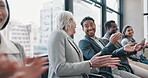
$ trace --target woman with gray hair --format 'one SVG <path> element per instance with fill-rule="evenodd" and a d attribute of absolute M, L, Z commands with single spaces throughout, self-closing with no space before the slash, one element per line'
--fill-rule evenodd
<path fill-rule="evenodd" d="M 86 74 L 85 75 L 90 73 L 91 68 L 96 69 L 94 68 L 103 67 L 111 67 L 116 65 L 120 61 L 119 58 L 111 58 L 111 55 L 100 56 L 101 54 L 99 53 L 95 55 L 90 60 L 86 61 L 83 60 L 83 56 L 82 53 L 73 40 L 70 36 L 74 34 L 75 34 L 76 30 L 75 32 L 76 25 L 75 21 L 74 21 L 72 13 L 67 11 L 63 11 L 57 15 L 56 21 L 57 25 L 57 29 L 52 32 L 49 38 L 48 43 L 48 47 L 49 57 L 48 55 L 49 61 L 49 71 L 48 78 L 82 78 L 84 74 Z"/>

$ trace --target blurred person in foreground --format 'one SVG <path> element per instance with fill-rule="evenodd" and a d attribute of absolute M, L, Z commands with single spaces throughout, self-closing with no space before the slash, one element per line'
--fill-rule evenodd
<path fill-rule="evenodd" d="M 34 61 L 30 62 L 28 66 L 26 66 L 26 61 L 27 63 L 23 47 L 19 44 L 9 40 L 6 38 L 0 33 L 0 59 L 1 57 L 0 62 L 0 78 L 36 78 L 43 72 L 48 68 L 46 67 L 45 66 L 44 68 L 43 63 L 47 61 L 47 58 L 34 58 Z M 9 21 L 10 15 L 9 6 L 7 0 L 0 0 L 0 30 L 2 31 L 7 25 Z"/>

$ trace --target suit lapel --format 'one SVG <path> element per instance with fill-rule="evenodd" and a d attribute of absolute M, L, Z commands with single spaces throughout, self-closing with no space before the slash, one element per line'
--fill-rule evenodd
<path fill-rule="evenodd" d="M 106 44 L 103 39 L 99 38 L 99 41 L 104 47 Z"/>
<path fill-rule="evenodd" d="M 88 39 L 88 40 L 99 48 L 102 49 L 100 46 L 101 45 L 99 45 L 92 39 L 87 35 L 85 35 L 85 38 Z"/>
<path fill-rule="evenodd" d="M 78 54 L 80 58 L 82 58 L 84 57 L 81 57 L 81 53 L 79 49 L 76 44 L 75 44 L 71 38 L 68 38 L 68 42 L 71 44 Z M 82 62 L 82 59 L 81 60 Z"/>

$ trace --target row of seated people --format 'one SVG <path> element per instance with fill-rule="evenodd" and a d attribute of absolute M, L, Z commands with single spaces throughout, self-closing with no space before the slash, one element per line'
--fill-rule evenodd
<path fill-rule="evenodd" d="M 35 58 L 27 59 L 25 56 L 24 50 L 22 46 L 19 44 L 9 40 L 6 38 L 1 34 L 0 35 L 0 78 L 38 78 L 39 74 L 40 76 L 42 72 L 42 78 L 48 78 L 47 74 L 48 72 L 47 67 L 48 69 L 48 66 L 43 64 L 44 63 L 47 61 L 47 58 Z M 10 15 L 9 6 L 7 0 L 0 0 L 0 30 L 3 30 L 7 25 L 9 21 Z M 53 77 L 48 77 L 51 78 Z"/>
<path fill-rule="evenodd" d="M 146 73 L 147 73 L 147 70 L 140 67 L 137 67 L 133 68 L 135 64 L 131 65 L 130 63 L 128 64 L 128 61 L 125 55 L 129 54 L 127 52 L 131 53 L 132 52 L 141 50 L 141 46 L 133 44 L 127 45 L 119 50 L 114 52 L 116 48 L 116 44 L 121 35 L 120 33 L 113 34 L 106 44 L 105 45 L 107 46 L 97 47 L 100 49 L 95 53 L 91 54 L 90 52 L 94 51 L 92 50 L 89 52 L 87 51 L 83 52 L 83 47 L 82 50 L 83 54 L 84 52 L 84 56 L 88 60 L 84 61 L 83 56 L 81 52 L 73 40 L 70 36 L 74 34 L 75 32 L 76 24 L 73 18 L 73 17 L 72 13 L 65 11 L 66 12 L 61 12 L 57 17 L 56 24 L 57 22 L 57 27 L 58 29 L 53 32 L 49 38 L 48 48 L 49 54 L 49 71 L 48 78 L 76 78 L 87 77 L 92 73 L 98 73 L 102 71 L 106 71 L 112 73 L 114 78 L 115 77 L 120 78 L 137 78 L 144 77 L 142 78 L 148 77 Z M 41 65 L 47 60 L 45 59 L 35 58 L 32 62 L 31 61 L 27 67 L 26 64 L 25 57 L 23 49 L 20 45 L 13 42 L 0 35 L 1 39 L 1 44 L 0 49 L 2 53 L 0 56 L 1 57 L 0 62 L 0 69 L 1 69 L 0 73 L 0 77 L 3 78 L 35 78 L 48 68 Z M 1 5 L 0 8 L 0 16 L 2 16 L 0 23 L 1 30 L 5 28 L 9 21 L 10 14 L 9 7 L 7 1 L 8 0 L 0 0 Z M 94 20 L 88 19 L 84 19 L 81 24 L 82 24 L 82 30 L 86 32 L 86 34 L 90 35 L 90 40 L 91 38 L 95 40 L 98 44 L 100 43 L 96 40 L 97 38 L 95 35 L 95 25 Z M 123 63 L 122 62 L 126 62 L 122 64 L 130 66 L 129 65 L 130 65 L 133 71 L 132 73 L 117 69 L 119 68 L 115 67 Z M 124 56 L 125 61 L 120 57 Z M 80 43 L 80 48 L 85 46 L 86 45 L 82 46 L 81 45 Z M 88 49 L 92 47 L 84 47 Z M 108 78 L 112 77 L 113 76 L 108 77 L 109 76 L 105 76 Z M 107 30 L 111 28 L 107 27 Z M 107 41 L 107 38 L 103 39 Z M 139 72 L 143 70 L 143 73 Z M 135 68 L 139 68 L 140 69 L 135 69 Z M 89 58 L 87 58 L 88 54 Z"/>
<path fill-rule="evenodd" d="M 85 33 L 84 39 L 80 40 L 79 43 L 79 48 L 71 37 L 71 35 L 75 34 L 76 23 L 75 22 L 72 13 L 68 12 L 69 11 L 65 11 L 60 13 L 59 13 L 56 18 L 56 23 L 57 29 L 51 33 L 51 34 L 48 40 L 48 50 L 49 56 L 48 54 L 49 62 L 49 69 L 48 78 L 77 78 L 88 77 L 90 73 L 96 73 L 101 74 L 107 78 L 113 78 L 111 77 L 118 78 L 147 78 L 148 74 L 147 65 L 140 62 L 136 61 L 135 62 L 141 65 L 139 66 L 130 62 L 131 60 L 127 57 L 134 54 L 140 51 L 144 48 L 144 40 L 139 44 L 128 44 L 122 47 L 122 46 L 118 41 L 121 37 L 122 33 L 117 32 L 118 29 L 116 24 L 115 21 L 107 21 L 105 24 L 106 31 L 107 31 L 103 38 L 99 38 L 95 36 L 96 27 L 94 19 L 90 17 L 86 17 L 81 21 L 82 29 Z M 113 76 L 106 75 L 98 72 L 108 72 Z M 141 67 L 142 64 L 146 68 Z M 127 70 L 130 69 L 132 70 Z"/>
<path fill-rule="evenodd" d="M 147 60 L 143 55 L 144 54 L 141 54 L 142 58 L 143 59 L 136 58 L 138 59 L 133 61 L 133 59 L 131 58 L 129 59 L 130 56 L 133 56 L 137 54 L 140 50 L 144 49 L 147 44 L 145 46 L 145 40 L 142 40 L 140 44 L 136 44 L 137 46 L 135 47 L 135 51 L 131 51 L 127 49 L 126 50 L 127 45 L 135 45 L 135 43 L 131 43 L 123 45 L 123 48 L 122 45 L 121 46 L 120 42 L 116 42 L 118 43 L 114 44 L 116 48 L 116 50 L 111 52 L 112 51 L 110 51 L 113 56 L 115 57 L 119 57 L 121 61 L 120 64 L 124 65 L 132 69 L 132 73 L 140 77 L 144 78 L 148 77 L 147 73 L 147 69 L 148 65 L 146 64 Z M 109 39 L 110 39 L 112 34 L 116 34 L 118 29 L 116 24 L 115 21 L 111 20 L 112 21 L 107 21 L 105 24 L 106 31 L 107 31 L 103 38 L 97 38 L 94 32 L 94 36 L 91 36 L 90 33 L 92 32 L 89 32 L 89 33 L 85 31 L 86 35 L 85 34 L 85 39 L 80 40 L 79 45 L 79 46 L 83 53 L 85 58 L 87 59 L 91 59 L 90 54 L 92 54 L 92 56 L 100 51 L 101 51 L 102 48 L 107 47 L 108 43 L 110 42 Z M 88 23 L 94 23 L 94 22 L 93 18 L 89 17 L 85 17 L 81 23 L 82 27 L 85 28 L 85 26 L 83 26 L 83 21 L 89 21 L 87 20 L 91 21 Z M 112 68 L 112 69 L 113 76 L 116 72 L 117 74 L 117 69 L 120 69 L 118 68 Z M 124 33 L 128 34 L 126 33 L 128 33 L 129 30 L 125 30 L 126 27 L 126 25 L 124 29 L 123 27 Z M 124 73 L 120 71 L 120 73 L 118 70 L 118 74 L 120 74 L 124 75 Z M 94 29 L 95 31 L 96 26 L 95 28 L 95 24 L 94 25 L 91 29 Z M 130 32 L 130 36 L 131 34 L 133 37 L 133 32 L 132 34 L 130 30 Z M 106 54 L 111 54 L 109 53 L 105 52 L 103 53 Z M 124 42 L 125 40 L 123 39 L 122 43 L 126 43 Z M 124 32 L 126 31 L 127 31 L 128 32 Z M 133 29 L 129 29 L 131 30 Z M 120 78 L 119 76 L 118 78 Z M 89 47 L 91 48 L 88 48 Z M 141 60 L 143 61 L 140 61 Z"/>
<path fill-rule="evenodd" d="M 47 70 L 46 73 L 45 71 L 45 77 L 44 77 L 44 73 L 42 77 L 43 78 L 47 78 L 49 77 L 46 74 L 47 74 L 48 70 L 47 69 L 48 66 L 43 66 L 43 63 L 47 61 L 47 58 L 40 58 L 26 59 L 23 47 L 19 44 L 11 41 L 6 38 L 1 34 L 0 35 L 0 53 L 1 51 L 0 56 L 0 78 L 38 78 L 39 75 L 46 70 Z M 7 0 L 0 0 L 0 30 L 3 30 L 7 25 L 9 21 L 10 15 L 9 6 Z M 87 62 L 87 66 L 89 66 L 89 62 Z M 110 56 L 109 56 L 105 58 L 110 58 Z M 52 78 L 54 77 L 50 77 L 49 78 Z M 26 65 L 27 63 L 27 67 Z"/>

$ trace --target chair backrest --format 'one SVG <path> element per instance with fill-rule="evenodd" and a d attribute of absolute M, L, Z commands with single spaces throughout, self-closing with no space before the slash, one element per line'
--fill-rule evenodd
<path fill-rule="evenodd" d="M 42 72 L 41 78 L 48 78 L 48 68 L 43 74 Z M 49 63 L 48 63 L 43 64 L 49 66 Z"/>
<path fill-rule="evenodd" d="M 40 78 L 48 78 L 48 69 L 43 73 L 42 73 Z M 48 61 L 44 63 L 45 66 L 49 66 L 49 61 Z M 45 56 L 38 56 L 41 57 L 48 57 L 48 55 L 43 55 Z"/>

